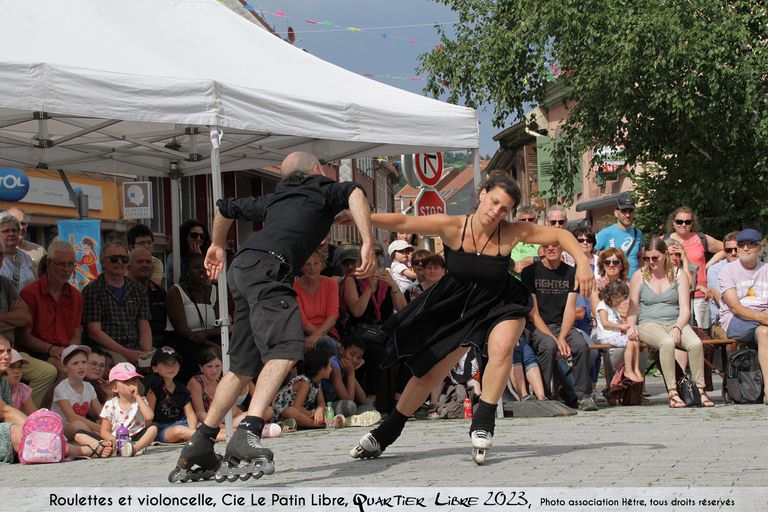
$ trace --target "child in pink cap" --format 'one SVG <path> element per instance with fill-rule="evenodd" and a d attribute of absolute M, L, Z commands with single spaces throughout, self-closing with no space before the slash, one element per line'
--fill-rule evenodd
<path fill-rule="evenodd" d="M 11 389 L 12 406 L 21 411 L 27 416 L 37 409 L 31 397 L 32 389 L 21 381 L 23 371 L 22 369 L 24 365 L 28 364 L 28 360 L 21 356 L 19 352 L 14 349 L 11 352 L 11 359 L 6 373 L 6 377 Z"/>
<path fill-rule="evenodd" d="M 140 454 L 142 450 L 153 442 L 158 432 L 157 427 L 151 424 L 154 417 L 154 413 L 146 398 L 140 395 L 139 388 L 139 380 L 141 376 L 132 364 L 125 362 L 121 362 L 114 366 L 109 372 L 109 380 L 112 385 L 115 397 L 105 403 L 100 416 L 103 420 L 101 426 L 101 438 L 115 442 L 117 432 L 121 425 L 127 428 L 130 440 L 121 447 L 120 454 L 127 457 Z"/>

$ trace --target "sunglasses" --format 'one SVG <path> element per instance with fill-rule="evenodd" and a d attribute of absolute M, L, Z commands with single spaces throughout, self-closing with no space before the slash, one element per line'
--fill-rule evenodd
<path fill-rule="evenodd" d="M 119 262 L 126 264 L 129 262 L 129 257 L 126 255 L 112 255 L 107 258 L 111 263 L 115 264 Z"/>
<path fill-rule="evenodd" d="M 603 261 L 604 266 L 617 266 L 621 264 L 621 261 L 617 259 L 611 259 L 609 260 L 607 259 Z"/>
<path fill-rule="evenodd" d="M 738 249 L 738 247 L 733 247 L 735 248 L 724 248 L 724 251 L 726 254 L 735 253 L 733 254 L 737 253 Z"/>
<path fill-rule="evenodd" d="M 660 256 L 643 256 L 643 261 L 646 262 L 650 261 L 655 263 L 656 262 L 659 260 Z"/>
<path fill-rule="evenodd" d="M 548 220 L 548 222 L 550 226 L 561 225 L 565 225 L 567 221 L 565 220 Z"/>
<path fill-rule="evenodd" d="M 577 238 L 577 241 L 580 243 L 590 243 L 591 245 L 592 241 L 590 239 L 586 238 Z"/>
<path fill-rule="evenodd" d="M 537 219 L 535 217 L 532 217 L 528 218 L 522 218 L 518 219 L 518 221 L 523 222 L 536 222 Z"/>
<path fill-rule="evenodd" d="M 199 238 L 201 239 L 205 239 L 206 237 L 205 233 L 190 232 L 188 235 L 191 239 L 195 240 Z"/>
<path fill-rule="evenodd" d="M 684 220 L 680 219 L 675 219 L 674 222 L 677 225 L 684 225 L 688 226 L 692 225 L 692 219 L 688 219 Z"/>
<path fill-rule="evenodd" d="M 738 242 L 738 248 L 745 249 L 749 249 L 757 247 L 761 244 L 760 243 L 755 241 L 741 241 L 743 242 Z"/>

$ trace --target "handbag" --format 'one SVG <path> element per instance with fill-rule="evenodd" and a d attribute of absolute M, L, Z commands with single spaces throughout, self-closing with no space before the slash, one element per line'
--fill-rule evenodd
<path fill-rule="evenodd" d="M 699 390 L 696 386 L 687 376 L 683 376 L 677 383 L 676 387 L 677 389 L 678 395 L 687 407 L 694 406 L 702 406 L 701 399 Z"/>
<path fill-rule="evenodd" d="M 384 331 L 382 329 L 380 324 L 360 323 L 354 326 L 351 330 L 352 335 L 363 339 L 367 343 L 373 343 L 379 345 L 385 345 L 389 335 Z"/>

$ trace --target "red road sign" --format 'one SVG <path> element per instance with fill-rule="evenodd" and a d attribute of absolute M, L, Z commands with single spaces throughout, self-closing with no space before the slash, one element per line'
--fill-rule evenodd
<path fill-rule="evenodd" d="M 416 199 L 414 205 L 414 209 L 417 216 L 422 216 L 441 213 L 442 214 L 446 213 L 446 204 L 437 191 L 430 189 L 422 189 Z"/>
<path fill-rule="evenodd" d="M 414 162 L 417 175 L 420 181 L 427 186 L 435 186 L 439 181 L 442 174 L 443 166 L 443 162 L 442 153 L 438 152 L 436 153 L 423 153 L 414 155 Z"/>

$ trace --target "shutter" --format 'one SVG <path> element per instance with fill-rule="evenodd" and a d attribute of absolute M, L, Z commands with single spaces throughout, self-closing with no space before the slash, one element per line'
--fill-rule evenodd
<path fill-rule="evenodd" d="M 538 183 L 538 192 L 540 196 L 545 197 L 547 196 L 552 186 L 552 173 L 553 169 L 552 162 L 553 141 L 548 137 L 544 136 L 536 137 L 537 159 Z"/>

